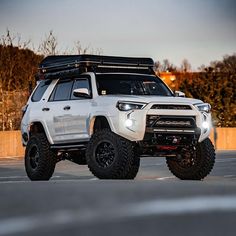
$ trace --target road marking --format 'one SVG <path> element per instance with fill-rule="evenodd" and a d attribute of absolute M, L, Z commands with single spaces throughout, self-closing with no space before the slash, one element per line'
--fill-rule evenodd
<path fill-rule="evenodd" d="M 232 161 L 232 158 L 228 158 L 224 159 L 219 159 L 221 160 L 217 159 L 216 158 L 216 162 L 219 163 L 233 162 L 236 161 L 234 158 Z"/>
<path fill-rule="evenodd" d="M 0 184 L 8 184 L 21 183 L 27 183 L 31 181 L 29 180 L 21 180 L 13 181 L 9 180 L 11 181 L 0 181 Z"/>
<path fill-rule="evenodd" d="M 164 177 L 150 176 L 139 176 L 134 180 L 159 180 L 163 181 L 161 180 L 172 179 L 176 179 L 176 177 L 172 176 Z"/>
<path fill-rule="evenodd" d="M 51 180 L 52 179 L 57 178 L 62 178 L 62 176 L 52 176 Z"/>
<path fill-rule="evenodd" d="M 167 176 L 169 177 L 164 177 L 156 178 L 156 180 L 162 180 L 171 179 L 175 179 L 175 177 L 171 176 Z"/>
<path fill-rule="evenodd" d="M 59 179 L 63 177 L 61 176 L 54 176 L 56 177 L 52 177 L 50 181 L 47 182 L 54 182 L 52 183 L 58 182 L 56 183 L 63 182 L 73 182 L 84 181 L 82 182 L 87 181 L 94 181 L 99 179 L 96 178 L 91 178 L 89 177 L 85 179 L 85 178 L 80 179 L 78 176 L 78 178 L 68 179 Z M 11 180 L 7 181 L 9 180 L 1 181 L 0 179 L 0 184 L 7 184 L 24 183 L 28 183 L 33 181 L 29 181 L 31 180 L 26 177 L 28 176 L 23 177 L 23 176 L 20 177 L 19 175 L 19 178 L 29 179 L 27 180 Z M 1 180 L 1 178 L 6 179 L 10 179 L 10 177 L 0 177 Z M 41 181 L 43 182 L 44 182 L 46 181 Z M 39 182 L 40 182 L 40 181 L 36 181 Z"/>
<path fill-rule="evenodd" d="M 174 215 L 195 214 L 200 213 L 220 211 L 221 212 L 236 211 L 236 196 L 234 195 L 232 196 L 203 196 L 188 198 L 176 199 L 160 200 L 156 200 L 137 204 L 129 209 L 130 216 L 139 216 L 162 215 Z"/>
<path fill-rule="evenodd" d="M 225 178 L 229 178 L 236 177 L 236 175 L 224 175 Z"/>
<path fill-rule="evenodd" d="M 14 179 L 23 178 L 27 178 L 27 176 L 3 176 L 1 177 L 0 178 L 1 179 Z"/>
<path fill-rule="evenodd" d="M 18 234 L 24 232 L 28 232 L 39 229 L 43 227 L 44 229 L 49 228 L 53 228 L 59 225 L 64 225 L 68 227 L 72 224 L 76 223 L 82 225 L 86 224 L 90 225 L 96 223 L 105 223 L 114 222 L 118 220 L 127 220 L 126 218 L 144 217 L 153 215 L 158 216 L 171 215 L 169 216 L 192 214 L 196 214 L 210 212 L 236 212 L 236 195 L 229 195 L 227 196 L 202 196 L 189 198 L 173 199 L 163 199 L 143 202 L 139 202 L 120 207 L 108 208 L 110 209 L 103 208 L 103 211 L 94 211 L 93 209 L 83 210 L 81 209 L 59 210 L 52 212 L 41 213 L 38 215 L 32 215 L 0 220 L 0 235 Z M 100 217 L 102 213 L 103 217 Z"/>
<path fill-rule="evenodd" d="M 98 178 L 90 178 L 92 179 L 88 179 L 93 181 L 95 180 L 98 180 Z"/>
<path fill-rule="evenodd" d="M 141 164 L 141 167 L 147 167 L 160 166 L 165 165 L 165 163 L 157 163 L 155 164 Z"/>

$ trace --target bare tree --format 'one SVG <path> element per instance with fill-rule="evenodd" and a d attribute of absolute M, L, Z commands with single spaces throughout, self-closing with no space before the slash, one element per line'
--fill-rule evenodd
<path fill-rule="evenodd" d="M 182 61 L 181 68 L 181 72 L 185 72 L 184 73 L 192 71 L 191 70 L 191 65 L 187 59 L 185 59 Z"/>
<path fill-rule="evenodd" d="M 91 47 L 87 46 L 83 48 L 81 42 L 78 40 L 77 40 L 74 45 L 74 49 L 72 50 L 76 53 L 75 54 L 81 55 L 79 54 L 87 54 L 90 48 Z"/>
<path fill-rule="evenodd" d="M 199 68 L 198 66 L 198 70 L 201 72 L 205 72 L 206 71 L 206 67 L 203 63 Z"/>
<path fill-rule="evenodd" d="M 173 72 L 177 71 L 177 67 L 167 59 L 164 59 L 161 67 L 161 71 Z"/>
<path fill-rule="evenodd" d="M 25 49 L 30 47 L 31 40 L 30 39 L 26 41 L 22 41 L 22 38 L 20 34 L 18 32 L 15 36 L 15 34 L 11 34 L 10 30 L 8 28 L 6 31 L 6 35 L 2 35 L 0 39 L 0 44 L 3 46 L 8 47 L 6 46 L 12 47 L 14 46 L 19 48 L 21 49 Z"/>
<path fill-rule="evenodd" d="M 235 74 L 236 72 L 236 53 L 232 54 L 234 55 L 226 55 L 224 56 L 222 61 L 215 61 L 210 63 L 212 64 L 210 64 L 213 69 L 214 67 L 214 71 L 216 72 L 233 73 Z"/>
<path fill-rule="evenodd" d="M 154 70 L 156 73 L 160 73 L 161 71 L 161 62 L 160 61 L 156 61 L 154 64 Z"/>
<path fill-rule="evenodd" d="M 29 48 L 30 44 L 31 44 L 31 40 L 29 39 L 26 41 L 22 41 L 22 39 L 21 34 L 18 33 L 16 38 L 17 42 L 16 46 L 21 49 L 24 49 Z"/>
<path fill-rule="evenodd" d="M 54 35 L 52 29 L 49 33 L 49 35 L 46 35 L 45 39 L 42 42 L 39 46 L 39 53 L 41 53 L 46 56 L 52 55 L 56 55 L 58 53 L 57 50 L 58 42 L 56 36 Z"/>
<path fill-rule="evenodd" d="M 100 48 L 95 48 L 97 49 L 92 48 L 90 51 L 91 54 L 98 55 L 102 55 L 103 54 L 103 50 Z"/>
<path fill-rule="evenodd" d="M 15 37 L 11 35 L 9 29 L 6 30 L 6 35 L 2 35 L 0 40 L 0 44 L 4 46 L 13 46 L 13 42 Z"/>
<path fill-rule="evenodd" d="M 79 40 L 77 40 L 74 44 L 74 46 L 72 50 L 72 54 L 78 54 L 76 55 L 86 54 L 90 54 L 101 55 L 103 51 L 101 48 L 95 48 L 95 49 L 93 48 L 89 45 L 85 47 L 84 48 Z"/>

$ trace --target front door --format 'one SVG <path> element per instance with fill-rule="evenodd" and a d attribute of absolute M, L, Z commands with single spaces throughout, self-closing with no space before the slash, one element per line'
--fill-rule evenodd
<path fill-rule="evenodd" d="M 86 141 L 89 139 L 89 129 L 88 131 L 89 118 L 91 98 L 78 98 L 73 95 L 73 90 L 79 88 L 88 88 L 89 91 L 91 91 L 90 83 L 88 77 L 81 77 L 71 80 L 59 80 L 52 93 L 50 97 L 47 105 L 50 110 L 47 120 L 47 125 L 53 140 L 54 144 L 61 143 L 68 143 Z"/>

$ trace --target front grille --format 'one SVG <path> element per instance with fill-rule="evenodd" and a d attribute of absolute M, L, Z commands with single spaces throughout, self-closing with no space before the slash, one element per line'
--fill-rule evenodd
<path fill-rule="evenodd" d="M 187 105 L 180 105 L 164 104 L 155 104 L 150 108 L 153 109 L 161 109 L 176 110 L 192 110 L 191 106 Z"/>
<path fill-rule="evenodd" d="M 148 115 L 147 118 L 146 125 L 147 127 L 156 128 L 195 128 L 196 126 L 196 124 L 195 117 L 177 116 L 164 116 Z"/>

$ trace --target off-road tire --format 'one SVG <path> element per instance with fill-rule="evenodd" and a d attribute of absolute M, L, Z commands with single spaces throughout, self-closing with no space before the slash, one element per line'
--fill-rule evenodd
<path fill-rule="evenodd" d="M 50 146 L 46 137 L 44 133 L 39 133 L 31 136 L 28 143 L 27 144 L 25 152 L 25 169 L 27 174 L 30 179 L 34 181 L 39 180 L 49 180 L 53 174 L 57 160 L 56 155 L 53 151 L 50 150 Z M 35 152 L 37 153 L 34 155 L 38 157 L 36 158 L 33 157 Z M 37 158 L 37 161 L 33 160 Z"/>
<path fill-rule="evenodd" d="M 125 179 L 134 179 L 136 177 L 139 170 L 140 164 L 140 157 L 134 156 L 131 167 L 128 173 L 124 178 Z"/>
<path fill-rule="evenodd" d="M 89 169 L 95 176 L 101 179 L 123 179 L 127 178 L 130 172 L 132 164 L 133 166 L 134 154 L 133 147 L 131 142 L 115 134 L 108 129 L 104 129 L 96 132 L 91 138 L 86 150 L 86 157 Z M 103 150 L 106 150 L 109 149 L 111 153 L 109 157 Z M 103 161 L 109 158 L 109 162 L 109 166 L 107 161 Z M 101 166 L 106 164 L 107 166 Z"/>
<path fill-rule="evenodd" d="M 167 165 L 169 169 L 172 173 L 174 175 L 180 179 L 185 180 L 201 180 L 205 178 L 211 171 L 214 165 L 215 161 L 215 151 L 214 147 L 209 138 L 208 138 L 203 141 L 197 145 L 196 150 L 196 159 L 194 165 L 193 165 L 189 167 L 184 167 L 180 165 L 180 161 L 176 158 L 168 158 L 166 159 Z"/>
<path fill-rule="evenodd" d="M 134 179 L 136 177 L 139 170 L 140 164 L 140 153 L 138 149 L 136 149 L 138 148 L 134 146 L 134 149 L 133 147 L 134 154 L 131 167 L 128 173 L 125 177 L 125 179 Z"/>

